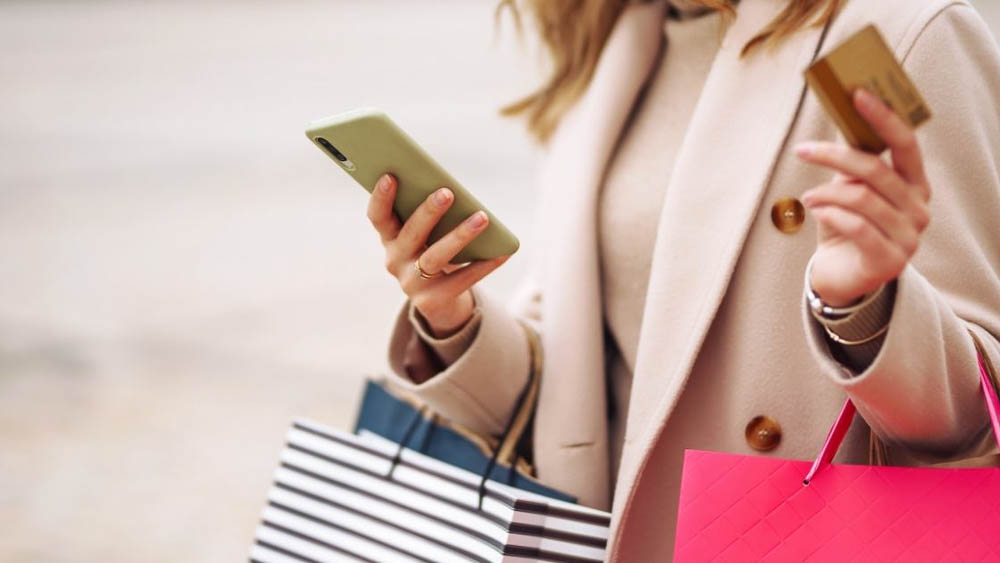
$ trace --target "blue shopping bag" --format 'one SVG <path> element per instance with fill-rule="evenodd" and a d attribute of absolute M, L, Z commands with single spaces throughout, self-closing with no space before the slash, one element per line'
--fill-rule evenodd
<path fill-rule="evenodd" d="M 533 471 L 528 460 L 531 420 L 536 400 L 541 372 L 540 352 L 537 337 L 528 327 L 524 327 L 532 349 L 532 373 L 504 434 L 499 440 L 477 434 L 435 414 L 402 391 L 393 387 L 384 380 L 369 380 L 366 385 L 354 428 L 355 434 L 370 432 L 428 456 L 522 490 L 573 503 L 578 502 L 575 497 L 544 485 L 532 476 Z"/>

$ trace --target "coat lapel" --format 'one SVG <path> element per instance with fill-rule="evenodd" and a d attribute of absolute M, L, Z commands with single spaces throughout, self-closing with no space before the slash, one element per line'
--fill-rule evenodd
<path fill-rule="evenodd" d="M 710 325 L 720 305 L 776 163 L 805 95 L 803 72 L 819 47 L 824 30 L 814 27 L 794 34 L 775 51 L 762 50 L 743 60 L 738 57 L 744 44 L 770 21 L 786 3 L 781 0 L 750 0 L 740 3 L 738 17 L 727 32 L 708 77 L 676 161 L 661 215 L 652 264 L 628 419 L 626 443 L 615 496 L 617 514 L 625 513 L 649 452 L 683 390 Z"/>
<path fill-rule="evenodd" d="M 605 508 L 609 501 L 607 457 L 607 429 L 602 417 L 606 409 L 603 343 L 603 313 L 601 305 L 596 219 L 596 203 L 605 167 L 635 100 L 660 51 L 665 2 L 630 5 L 620 17 L 607 42 L 589 89 L 564 119 L 552 141 L 538 184 L 542 189 L 539 205 L 540 240 L 545 240 L 536 270 L 540 273 L 544 296 L 542 313 L 547 322 L 542 336 L 546 365 L 557 365 L 560 369 L 547 371 L 542 379 L 539 402 L 548 405 L 536 413 L 535 459 L 539 473 L 552 486 L 579 495 L 582 503 Z M 565 413 L 582 413 L 568 422 Z M 586 471 L 566 471 L 570 467 L 587 467 Z"/>

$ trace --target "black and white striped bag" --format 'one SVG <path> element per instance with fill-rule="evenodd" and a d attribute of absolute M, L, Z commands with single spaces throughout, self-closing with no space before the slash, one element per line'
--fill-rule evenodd
<path fill-rule="evenodd" d="M 354 435 L 305 421 L 296 421 L 290 430 L 250 554 L 251 561 L 273 563 L 312 561 L 416 561 L 440 563 L 455 561 L 509 562 L 523 561 L 603 562 L 611 517 L 608 513 L 526 492 L 494 481 L 484 481 L 476 474 L 404 448 L 375 434 Z"/>

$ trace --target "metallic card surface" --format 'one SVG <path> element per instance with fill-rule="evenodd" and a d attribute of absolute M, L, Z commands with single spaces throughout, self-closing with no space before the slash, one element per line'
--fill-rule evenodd
<path fill-rule="evenodd" d="M 806 80 L 844 135 L 849 144 L 859 149 L 874 153 L 880 153 L 888 146 L 872 129 L 864 118 L 854 109 L 852 95 L 855 90 L 862 87 L 879 96 L 905 122 L 915 129 L 931 117 L 929 108 L 875 26 L 868 25 L 836 48 L 805 71 Z"/>

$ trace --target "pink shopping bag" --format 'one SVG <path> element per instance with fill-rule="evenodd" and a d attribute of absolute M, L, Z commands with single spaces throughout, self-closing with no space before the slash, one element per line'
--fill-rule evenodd
<path fill-rule="evenodd" d="M 685 452 L 675 549 L 675 562 L 845 562 L 854 561 L 903 562 L 1000 561 L 1000 469 L 954 469 L 836 465 L 830 464 L 855 414 L 855 407 L 848 399 L 815 463 L 691 450 Z M 994 434 L 1000 446 L 1000 401 L 981 358 L 980 375 Z"/>

